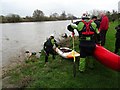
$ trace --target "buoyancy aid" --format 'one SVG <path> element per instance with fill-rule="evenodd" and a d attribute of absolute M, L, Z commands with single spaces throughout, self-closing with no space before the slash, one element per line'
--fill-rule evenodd
<path fill-rule="evenodd" d="M 53 45 L 50 38 L 45 42 L 44 46 L 49 47 L 53 47 Z"/>
<path fill-rule="evenodd" d="M 84 23 L 85 27 L 82 31 L 82 35 L 89 36 L 94 34 L 94 32 L 91 28 L 91 26 L 90 26 L 93 21 L 91 20 L 88 22 L 87 22 L 83 20 L 81 21 Z"/>

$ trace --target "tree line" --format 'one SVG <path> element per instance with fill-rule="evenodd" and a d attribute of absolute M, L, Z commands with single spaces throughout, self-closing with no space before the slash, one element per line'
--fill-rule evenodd
<path fill-rule="evenodd" d="M 40 10 L 36 9 L 36 11 L 35 9 L 32 15 L 33 16 L 20 17 L 19 15 L 15 14 L 10 14 L 5 16 L 1 15 L 0 18 L 0 23 L 9 23 L 24 22 L 35 22 L 46 21 L 50 21 L 65 20 L 78 19 L 78 17 L 77 17 L 72 14 L 66 14 L 66 12 L 64 11 L 59 15 L 58 13 L 54 13 L 49 16 L 45 16 L 44 12 Z M 108 11 L 104 11 L 108 17 L 110 21 L 114 20 L 118 20 L 118 17 L 120 17 L 120 13 L 116 12 L 118 11 L 113 10 L 112 12 Z M 90 16 L 95 15 L 99 17 L 101 11 L 99 10 L 93 10 L 88 12 L 92 15 Z"/>
<path fill-rule="evenodd" d="M 64 11 L 59 15 L 58 13 L 54 13 L 49 16 L 45 16 L 45 13 L 44 15 L 43 11 L 37 9 L 37 10 L 34 11 L 32 16 L 20 17 L 19 15 L 15 14 L 10 14 L 5 16 L 1 15 L 0 18 L 0 23 L 9 23 L 24 22 L 35 22 L 46 21 L 50 21 L 65 20 L 76 19 L 78 18 L 71 14 L 66 14 L 66 12 Z"/>

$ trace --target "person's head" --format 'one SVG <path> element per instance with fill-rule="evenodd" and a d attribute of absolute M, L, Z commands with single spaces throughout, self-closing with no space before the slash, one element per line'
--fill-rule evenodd
<path fill-rule="evenodd" d="M 89 15 L 86 13 L 84 13 L 81 18 L 83 20 L 89 20 L 90 19 L 90 15 Z"/>
<path fill-rule="evenodd" d="M 101 17 L 105 16 L 105 14 L 106 13 L 102 12 L 100 14 Z"/>
<path fill-rule="evenodd" d="M 54 38 L 54 34 L 51 34 L 50 37 L 52 40 Z"/>
<path fill-rule="evenodd" d="M 97 16 L 92 16 L 92 20 L 94 21 L 97 20 Z"/>

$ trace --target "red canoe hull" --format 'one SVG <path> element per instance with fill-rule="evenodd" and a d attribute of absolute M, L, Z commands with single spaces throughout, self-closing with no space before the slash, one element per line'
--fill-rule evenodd
<path fill-rule="evenodd" d="M 116 71 L 120 71 L 120 56 L 117 55 L 109 51 L 103 47 L 101 46 L 96 45 L 96 47 L 94 53 L 94 57 L 100 62 L 107 67 Z"/>

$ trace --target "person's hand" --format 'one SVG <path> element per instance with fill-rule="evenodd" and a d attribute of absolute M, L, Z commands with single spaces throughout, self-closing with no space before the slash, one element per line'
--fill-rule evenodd
<path fill-rule="evenodd" d="M 72 37 L 74 37 L 75 33 L 73 31 L 72 33 Z"/>
<path fill-rule="evenodd" d="M 100 32 L 101 30 L 99 27 L 98 31 Z"/>

